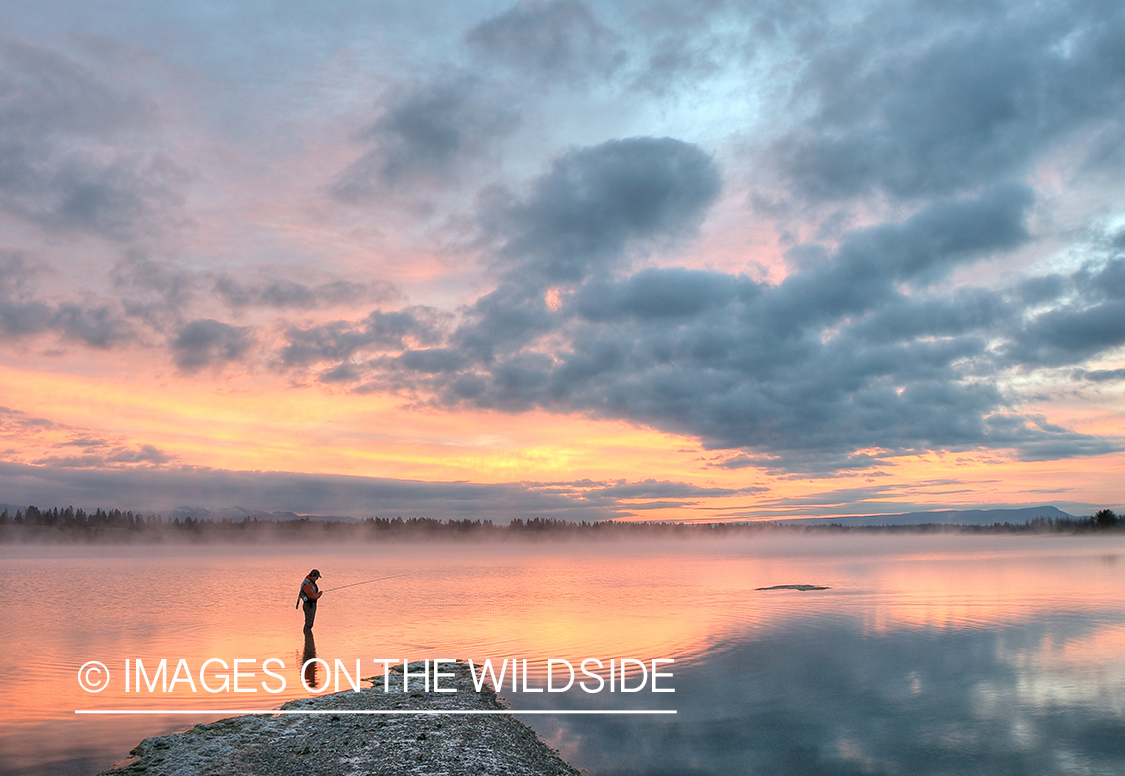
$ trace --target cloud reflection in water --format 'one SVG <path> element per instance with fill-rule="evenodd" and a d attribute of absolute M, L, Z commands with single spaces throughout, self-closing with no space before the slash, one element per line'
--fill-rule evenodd
<path fill-rule="evenodd" d="M 537 718 L 534 725 L 573 763 L 601 776 L 755 773 L 812 775 L 875 773 L 1120 773 L 1125 764 L 1125 672 L 1114 665 L 1114 652 L 1087 653 L 1082 664 L 1055 659 L 1070 646 L 1102 641 L 1120 627 L 1104 627 L 1096 617 L 1065 613 L 1044 621 L 979 628 L 903 628 L 881 634 L 869 633 L 854 617 L 820 616 L 746 640 L 722 643 L 701 662 L 677 669 L 674 694 L 653 704 L 653 696 L 640 693 L 629 702 L 641 707 L 676 707 L 677 717 L 580 717 Z M 623 707 L 623 695 L 566 699 L 572 707 Z M 526 708 L 537 701 L 521 695 L 518 702 Z"/>

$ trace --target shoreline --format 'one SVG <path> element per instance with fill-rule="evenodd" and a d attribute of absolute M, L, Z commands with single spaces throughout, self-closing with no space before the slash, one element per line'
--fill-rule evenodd
<path fill-rule="evenodd" d="M 174 733 L 143 739 L 131 752 L 130 758 L 102 772 L 99 776 L 192 776 L 205 773 L 211 776 L 251 776 L 280 773 L 315 776 L 412 773 L 451 776 L 484 776 L 488 774 L 510 774 L 514 776 L 578 776 L 579 771 L 564 761 L 521 721 L 508 714 L 317 714 L 239 715 Z M 373 687 L 293 700 L 282 705 L 279 709 L 326 712 L 360 710 L 504 710 L 506 705 L 487 684 L 477 693 L 466 665 L 458 662 L 446 668 L 453 676 L 454 693 L 403 692 L 401 681 L 390 681 L 389 693 L 383 691 L 383 676 L 364 679 Z M 390 673 L 401 675 L 402 666 L 393 666 Z"/>

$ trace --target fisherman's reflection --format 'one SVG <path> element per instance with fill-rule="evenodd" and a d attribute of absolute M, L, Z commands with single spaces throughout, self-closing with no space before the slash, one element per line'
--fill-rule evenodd
<path fill-rule="evenodd" d="M 317 673 L 318 661 L 313 660 L 316 656 L 316 649 L 314 637 L 311 630 L 304 630 L 304 644 L 302 658 L 305 685 L 310 688 L 317 688 Z"/>

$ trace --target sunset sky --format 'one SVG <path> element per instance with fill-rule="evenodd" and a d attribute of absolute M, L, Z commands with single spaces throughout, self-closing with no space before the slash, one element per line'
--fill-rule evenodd
<path fill-rule="evenodd" d="M 381 517 L 727 520 L 1053 504 L 1076 515 L 1125 504 L 1125 13 L 1121 2 L 710 2 L 150 3 L 44 0 L 5 6 L 0 57 L 0 504 L 163 510 L 184 506 Z"/>

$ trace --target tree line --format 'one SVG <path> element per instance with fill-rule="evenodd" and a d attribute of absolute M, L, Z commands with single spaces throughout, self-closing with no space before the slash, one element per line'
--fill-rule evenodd
<path fill-rule="evenodd" d="M 185 539 L 199 541 L 233 541 L 335 539 L 358 540 L 436 538 L 456 539 L 643 536 L 724 536 L 756 531 L 919 533 L 945 532 L 998 533 L 1077 533 L 1125 530 L 1125 520 L 1109 509 L 1102 509 L 1090 517 L 1072 518 L 1039 517 L 1020 524 L 965 525 L 923 524 L 889 526 L 768 522 L 699 523 L 632 521 L 570 521 L 551 518 L 515 519 L 503 526 L 490 519 L 443 520 L 425 517 L 370 517 L 364 520 L 313 519 L 306 517 L 293 520 L 258 519 L 252 516 L 241 520 L 196 518 L 190 517 L 166 520 L 157 515 L 97 508 L 92 513 L 75 507 L 44 509 L 30 506 L 11 515 L 6 507 L 0 514 L 0 541 L 155 541 Z"/>

